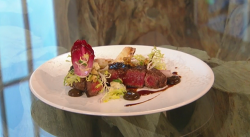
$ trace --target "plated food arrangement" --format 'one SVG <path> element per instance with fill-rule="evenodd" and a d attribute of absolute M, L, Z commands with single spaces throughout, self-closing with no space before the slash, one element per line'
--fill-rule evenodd
<path fill-rule="evenodd" d="M 29 81 L 30 88 L 33 94 L 39 99 L 47 104 L 60 109 L 76 113 L 103 116 L 129 116 L 142 115 L 171 110 L 195 101 L 204 95 L 212 87 L 214 80 L 214 76 L 210 67 L 201 60 L 193 56 L 180 51 L 161 47 L 148 46 L 142 45 L 116 45 L 92 47 L 87 45 L 86 41 L 78 40 L 72 47 L 72 51 L 58 56 L 49 60 L 40 60 L 45 62 L 35 70 L 32 74 Z"/>
<path fill-rule="evenodd" d="M 95 96 L 103 92 L 105 93 L 99 102 L 107 102 L 114 99 L 118 99 L 122 98 L 126 100 L 136 100 L 140 98 L 140 96 L 151 94 L 163 91 L 172 86 L 178 84 L 181 80 L 181 76 L 179 76 L 177 72 L 172 72 L 168 70 L 165 61 L 164 55 L 156 47 L 152 47 L 151 53 L 148 53 L 146 57 L 140 54 L 136 54 L 136 48 L 130 47 L 124 47 L 115 59 L 107 58 L 95 58 L 94 50 L 92 48 L 85 40 L 77 40 L 74 44 L 71 49 L 71 55 L 69 55 L 72 65 L 64 79 L 64 85 L 72 87 L 72 88 L 68 93 L 69 96 L 76 97 L 81 96 L 85 93 L 87 97 Z M 147 90 L 139 90 L 144 87 L 150 88 Z M 157 90 L 149 90 L 151 89 L 159 89 Z"/>

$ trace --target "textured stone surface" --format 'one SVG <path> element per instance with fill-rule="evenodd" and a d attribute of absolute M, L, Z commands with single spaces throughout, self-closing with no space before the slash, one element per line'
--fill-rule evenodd
<path fill-rule="evenodd" d="M 55 108 L 44 103 L 39 100 L 35 100 L 37 101 L 33 101 L 31 109 L 31 114 L 34 121 L 42 128 L 48 132 L 56 136 L 68 137 L 69 136 L 79 136 L 84 135 L 89 136 L 93 136 L 93 132 L 89 132 L 93 130 L 93 125 L 94 117 L 88 116 L 89 115 L 84 115 L 73 113 L 68 112 Z"/>
<path fill-rule="evenodd" d="M 92 46 L 115 44 L 133 44 L 144 35 L 154 31 L 160 34 L 162 38 L 160 39 L 155 35 L 151 35 L 151 40 L 158 39 L 157 41 L 165 41 L 167 45 L 168 43 L 177 47 L 189 47 L 204 50 L 212 57 L 217 57 L 224 60 L 243 60 L 250 57 L 247 53 L 250 51 L 249 42 L 247 39 L 248 26 L 247 21 L 244 17 L 249 12 L 245 2 L 239 1 L 232 1 L 218 0 L 213 2 L 192 0 L 167 0 L 169 1 L 160 0 L 156 1 L 152 0 L 122 0 L 118 1 L 108 0 L 104 1 L 98 0 L 76 0 L 78 19 L 79 35 L 76 35 L 75 31 L 70 32 L 72 40 L 77 38 L 86 39 Z M 72 19 L 68 21 L 72 23 Z"/>
<path fill-rule="evenodd" d="M 188 47 L 177 47 L 169 45 L 163 45 L 158 47 L 162 47 L 176 50 L 184 52 L 194 56 L 204 61 L 209 62 L 210 57 L 207 53 L 207 52 L 201 50 Z"/>
<path fill-rule="evenodd" d="M 230 62 L 226 62 L 221 65 L 214 68 L 213 69 L 215 77 L 215 81 L 213 87 L 229 93 L 235 93 L 249 95 L 250 93 L 250 63 L 246 61 L 228 61 Z"/>
<path fill-rule="evenodd" d="M 213 96 L 215 104 L 215 111 L 214 116 L 210 122 L 210 126 L 201 134 L 201 136 L 210 137 L 210 136 L 223 137 L 227 136 L 234 137 L 247 137 L 250 135 L 249 126 L 250 119 L 249 114 L 249 95 L 229 93 L 223 92 L 218 90 L 214 90 L 213 92 Z"/>
<path fill-rule="evenodd" d="M 148 137 L 153 136 L 157 137 L 174 136 L 179 136 L 181 135 L 176 129 L 166 118 L 163 114 L 164 113 L 154 113 L 156 114 L 152 114 L 140 116 L 122 117 L 104 117 L 102 118 L 108 122 L 111 122 L 119 128 L 124 137 L 136 136 L 137 137 Z"/>

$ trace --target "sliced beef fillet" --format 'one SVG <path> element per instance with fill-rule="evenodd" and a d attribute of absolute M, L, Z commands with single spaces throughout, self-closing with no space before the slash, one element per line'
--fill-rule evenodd
<path fill-rule="evenodd" d="M 117 62 L 109 65 L 109 70 L 108 70 L 111 75 L 111 76 L 108 80 L 108 82 L 110 82 L 115 79 L 119 79 L 118 78 L 122 79 L 124 85 L 128 86 L 129 87 L 142 88 L 144 85 L 144 79 L 146 72 L 146 67 L 144 66 L 137 66 L 133 67 L 125 64 L 121 62 Z"/>
<path fill-rule="evenodd" d="M 160 71 L 154 68 L 153 68 L 149 70 L 148 69 L 145 77 L 144 79 L 146 88 L 147 87 L 156 89 L 157 88 L 161 88 L 167 85 L 167 77 Z"/>
<path fill-rule="evenodd" d="M 125 63 L 120 62 L 118 63 L 114 63 L 109 65 L 109 72 L 111 75 L 111 77 L 108 81 L 110 82 L 115 79 L 117 79 L 119 78 L 123 80 L 123 84 L 129 87 L 140 88 L 141 88 L 144 86 L 157 89 L 157 88 L 161 88 L 167 85 L 167 78 L 161 71 L 154 68 L 150 70 L 148 70 L 147 71 L 146 66 L 136 66 L 134 67 L 123 64 Z"/>
<path fill-rule="evenodd" d="M 107 79 L 109 83 L 110 82 L 113 81 L 115 79 L 121 78 L 125 76 L 126 72 L 126 70 L 124 69 L 111 69 L 113 70 L 108 70 L 111 75 L 111 77 Z"/>
<path fill-rule="evenodd" d="M 80 90 L 84 92 L 86 91 L 86 79 L 85 78 L 81 78 L 80 80 L 81 81 L 76 83 L 74 82 L 72 86 L 72 87 L 76 89 Z"/>
<path fill-rule="evenodd" d="M 126 73 L 122 79 L 124 84 L 129 87 L 142 88 L 144 85 L 144 80 L 146 73 L 146 66 L 135 66 L 137 67 L 132 67 L 128 69 L 127 69 Z"/>
<path fill-rule="evenodd" d="M 100 90 L 101 92 L 102 86 L 102 85 L 97 87 L 97 85 L 101 84 L 99 82 L 95 82 L 91 81 L 92 82 L 87 81 L 86 84 L 87 90 L 86 88 L 86 93 L 87 97 L 89 97 L 96 96 L 99 92 Z"/>
<path fill-rule="evenodd" d="M 96 96 L 102 88 L 102 85 L 97 87 L 98 84 L 101 84 L 98 82 L 92 82 L 86 81 L 86 78 L 82 78 L 81 77 L 80 82 L 74 82 L 71 87 L 72 87 L 76 89 L 80 90 L 86 93 L 87 97 L 89 97 Z M 73 66 L 71 66 L 69 71 L 73 69 L 74 69 Z"/>
<path fill-rule="evenodd" d="M 86 93 L 87 97 L 89 97 L 96 96 L 102 88 L 102 86 L 96 87 L 99 83 L 100 82 L 89 82 L 89 81 L 87 82 L 85 78 L 81 78 L 80 82 L 75 83 L 74 82 L 72 87 L 76 89 L 80 90 Z"/>
<path fill-rule="evenodd" d="M 121 78 L 122 79 L 125 75 L 129 66 L 128 66 L 121 62 L 115 62 L 117 63 L 109 64 L 109 66 L 108 70 L 111 75 L 111 76 L 108 80 L 108 82 L 110 82 L 114 80 L 115 79 Z"/>

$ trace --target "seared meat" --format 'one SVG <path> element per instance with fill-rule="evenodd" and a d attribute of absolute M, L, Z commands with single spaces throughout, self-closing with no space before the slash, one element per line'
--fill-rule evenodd
<path fill-rule="evenodd" d="M 108 82 L 110 82 L 114 80 L 115 79 L 121 78 L 121 79 L 126 75 L 127 69 L 130 67 L 121 62 L 115 62 L 117 63 L 109 64 L 109 66 L 108 70 L 111 75 L 111 76 L 108 80 Z"/>
<path fill-rule="evenodd" d="M 99 88 L 95 87 L 100 83 L 98 82 L 87 82 L 85 78 L 81 78 L 80 82 L 75 83 L 74 82 L 72 87 L 74 88 L 82 91 L 85 92 L 88 97 L 94 96 L 98 94 L 98 93 L 102 88 L 102 86 L 97 87 Z"/>
<path fill-rule="evenodd" d="M 88 82 L 90 81 L 86 82 L 87 88 L 86 93 L 87 97 L 96 96 L 99 92 L 100 90 L 101 92 L 102 86 L 102 85 L 97 87 L 98 84 L 101 84 L 98 82 Z"/>
<path fill-rule="evenodd" d="M 160 71 L 154 68 L 150 70 L 146 70 L 146 66 L 137 66 L 133 67 L 125 64 L 121 62 L 115 62 L 117 63 L 109 64 L 109 68 L 108 70 L 111 75 L 112 76 L 108 79 L 108 83 L 115 79 L 119 79 L 118 78 L 122 79 L 124 85 L 128 87 L 141 88 L 145 86 L 151 88 L 161 88 L 167 85 L 167 77 Z M 85 92 L 88 97 L 95 96 L 101 91 L 102 87 L 102 85 L 98 86 L 97 85 L 101 84 L 98 82 L 92 82 L 86 81 L 86 79 L 81 77 L 81 81 L 77 83 L 73 83 L 72 87 Z"/>
<path fill-rule="evenodd" d="M 151 68 L 153 69 L 147 71 L 144 81 L 145 81 L 145 86 L 151 88 L 161 88 L 167 85 L 167 77 L 160 71 L 154 68 Z"/>
<path fill-rule="evenodd" d="M 80 80 L 81 81 L 76 83 L 74 82 L 72 87 L 79 90 L 84 91 L 86 90 L 86 79 L 85 78 L 81 78 Z"/>
<path fill-rule="evenodd" d="M 146 72 L 146 67 L 144 66 L 139 66 L 133 67 L 126 65 L 125 64 L 120 62 L 115 62 L 117 63 L 110 64 L 109 67 L 109 73 L 111 74 L 111 78 L 108 79 L 109 83 L 110 82 L 115 79 L 119 79 L 118 78 L 122 79 L 124 85 L 131 87 L 140 88 L 144 86 L 144 79 Z"/>
<path fill-rule="evenodd" d="M 109 65 L 109 73 L 111 74 L 111 78 L 108 80 L 109 82 L 115 79 L 119 78 L 123 80 L 124 85 L 128 86 L 129 87 L 141 88 L 144 86 L 151 88 L 161 88 L 167 85 L 167 77 L 160 71 L 154 68 L 150 70 L 148 70 L 147 71 L 146 66 L 139 66 L 133 67 L 126 65 L 122 63 L 114 63 Z"/>
<path fill-rule="evenodd" d="M 137 67 L 132 67 L 129 69 L 127 69 L 126 74 L 122 78 L 124 85 L 129 86 L 127 87 L 131 87 L 142 88 L 144 85 L 144 80 L 146 73 L 146 66 L 135 66 Z"/>

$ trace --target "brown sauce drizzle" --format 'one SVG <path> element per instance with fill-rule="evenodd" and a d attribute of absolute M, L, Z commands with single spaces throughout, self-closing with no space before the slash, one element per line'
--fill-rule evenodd
<path fill-rule="evenodd" d="M 125 106 L 127 107 L 136 105 L 144 103 L 153 99 L 160 95 L 159 93 L 158 95 L 157 95 L 154 97 L 149 99 L 142 102 L 130 104 L 126 104 Z"/>
<path fill-rule="evenodd" d="M 129 87 L 128 92 L 135 92 L 139 94 L 141 96 L 143 96 L 156 93 L 164 91 L 169 88 L 173 86 L 174 85 L 169 85 L 164 88 L 159 90 L 154 91 L 148 90 L 142 90 L 137 92 L 137 89 L 135 88 L 130 88 Z M 129 106 L 132 106 L 144 103 L 148 101 L 153 99 L 158 96 L 158 95 L 154 97 L 145 101 L 137 103 L 129 104 L 124 105 L 127 107 Z"/>
<path fill-rule="evenodd" d="M 177 77 L 177 72 L 173 73 L 175 72 L 172 73 L 175 74 L 175 75 L 168 78 L 168 82 L 166 87 L 162 89 L 154 91 L 148 90 L 143 90 L 137 91 L 137 88 L 127 88 L 128 93 L 129 92 L 133 92 L 137 93 L 141 96 L 143 96 L 156 93 L 164 91 L 173 86 L 179 83 L 180 83 L 181 80 L 179 79 L 182 77 L 178 76 Z M 155 98 L 161 94 L 158 94 L 158 95 L 152 98 L 142 102 L 130 104 L 126 104 L 125 107 L 132 106 L 144 103 Z M 124 99 L 128 100 L 125 98 L 124 98 Z"/>
<path fill-rule="evenodd" d="M 73 88 L 74 89 L 69 90 L 68 95 L 72 97 L 78 97 L 82 95 L 83 95 L 83 91 Z"/>
<path fill-rule="evenodd" d="M 138 91 L 139 94 L 143 96 L 146 95 L 152 94 L 164 91 L 169 88 L 173 86 L 174 85 L 168 85 L 168 86 L 162 89 L 154 91 L 148 90 L 144 90 Z"/>

